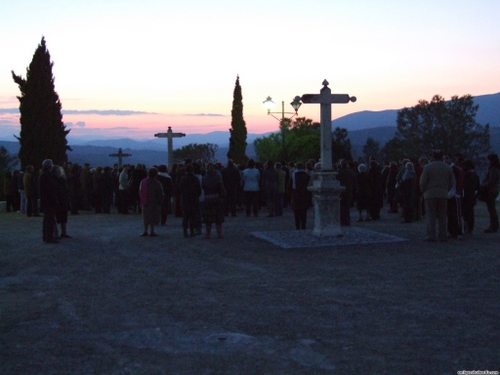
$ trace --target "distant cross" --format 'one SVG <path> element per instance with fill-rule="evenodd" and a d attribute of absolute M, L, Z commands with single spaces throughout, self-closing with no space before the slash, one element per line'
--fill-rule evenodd
<path fill-rule="evenodd" d="M 321 108 L 320 110 L 321 145 L 321 167 L 323 171 L 332 170 L 332 145 L 331 104 L 345 104 L 351 102 L 355 102 L 357 99 L 346 94 L 331 94 L 331 89 L 327 87 L 329 84 L 326 79 L 322 83 L 324 87 L 320 90 L 320 94 L 304 94 L 301 98 L 302 102 L 306 104 L 311 103 L 319 103 Z"/>
<path fill-rule="evenodd" d="M 123 153 L 121 148 L 119 148 L 118 153 L 108 155 L 111 157 L 118 157 L 118 161 L 119 167 L 120 169 L 122 166 L 123 157 L 127 157 L 132 156 L 132 154 L 124 153 Z"/>
<path fill-rule="evenodd" d="M 154 134 L 155 137 L 162 138 L 167 138 L 168 142 L 167 143 L 168 163 L 168 170 L 170 171 L 172 167 L 173 163 L 173 138 L 178 138 L 186 136 L 186 134 L 182 133 L 176 133 L 172 132 L 172 130 L 170 126 L 169 125 L 167 133 L 160 133 Z"/>

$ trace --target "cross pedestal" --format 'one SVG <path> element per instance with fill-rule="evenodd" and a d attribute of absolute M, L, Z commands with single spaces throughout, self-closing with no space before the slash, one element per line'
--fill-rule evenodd
<path fill-rule="evenodd" d="M 162 138 L 167 138 L 167 155 L 168 159 L 167 160 L 168 170 L 170 171 L 172 167 L 173 163 L 173 138 L 183 137 L 187 135 L 183 133 L 176 133 L 172 132 L 172 130 L 170 126 L 169 125 L 167 133 L 160 133 L 154 134 L 155 137 Z"/>
<path fill-rule="evenodd" d="M 118 162 L 119 168 L 121 168 L 123 163 L 123 157 L 127 157 L 132 156 L 132 154 L 124 153 L 123 153 L 121 148 L 119 148 L 118 153 L 113 154 L 109 154 L 110 157 L 118 157 Z"/>
<path fill-rule="evenodd" d="M 321 118 L 320 122 L 321 136 L 321 171 L 315 172 L 315 179 L 312 186 L 308 188 L 313 194 L 313 198 L 315 215 L 313 234 L 320 237 L 333 236 L 342 236 L 342 230 L 340 224 L 340 194 L 345 190 L 335 178 L 336 173 L 332 170 L 332 141 L 331 118 L 331 104 L 343 104 L 356 101 L 356 97 L 351 97 L 346 94 L 331 94 L 331 89 L 327 87 L 329 84 L 325 79 L 320 94 L 305 94 L 300 98 L 304 104 L 313 103 L 320 104 Z"/>

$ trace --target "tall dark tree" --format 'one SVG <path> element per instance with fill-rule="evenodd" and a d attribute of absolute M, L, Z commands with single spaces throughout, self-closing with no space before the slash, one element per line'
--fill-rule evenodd
<path fill-rule="evenodd" d="M 229 150 L 227 154 L 228 159 L 232 159 L 236 164 L 244 164 L 247 160 L 246 154 L 247 138 L 247 130 L 243 115 L 242 90 L 239 81 L 239 74 L 236 80 L 233 96 L 233 100 L 231 114 L 232 118 L 231 123 L 229 146 Z"/>
<path fill-rule="evenodd" d="M 37 171 L 43 160 L 48 158 L 53 160 L 57 165 L 67 161 L 66 151 L 71 150 L 67 143 L 66 137 L 69 132 L 63 123 L 61 111 L 61 104 L 54 85 L 54 78 L 52 72 L 53 63 L 50 58 L 50 54 L 46 47 L 45 39 L 43 37 L 35 52 L 32 61 L 27 69 L 26 79 L 12 72 L 13 79 L 19 86 L 22 95 L 17 97 L 20 103 L 20 121 L 21 127 L 20 136 L 16 137 L 20 143 L 19 158 L 23 167 L 33 165 Z"/>
<path fill-rule="evenodd" d="M 461 97 L 453 96 L 450 101 L 445 101 L 440 95 L 435 95 L 430 102 L 422 100 L 414 107 L 401 109 L 398 113 L 396 139 L 390 146 L 393 152 L 396 145 L 400 147 L 406 157 L 416 158 L 431 155 L 433 149 L 440 149 L 447 153 L 461 154 L 468 158 L 477 160 L 490 150 L 490 142 L 489 125 L 480 125 L 474 120 L 479 106 L 475 105 L 471 95 L 466 95 Z"/>

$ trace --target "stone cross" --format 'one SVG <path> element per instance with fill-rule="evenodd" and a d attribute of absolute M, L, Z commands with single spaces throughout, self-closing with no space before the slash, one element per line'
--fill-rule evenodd
<path fill-rule="evenodd" d="M 186 136 L 186 134 L 182 133 L 176 133 L 172 132 L 172 130 L 170 126 L 169 125 L 167 133 L 160 133 L 154 134 L 155 137 L 162 138 L 167 138 L 168 142 L 167 141 L 168 165 L 168 170 L 170 171 L 172 167 L 173 163 L 173 138 L 178 138 Z"/>
<path fill-rule="evenodd" d="M 301 97 L 302 103 L 319 103 L 321 107 L 321 118 L 320 122 L 321 134 L 321 170 L 315 172 L 315 179 L 312 186 L 307 189 L 313 193 L 313 197 L 315 216 L 313 235 L 322 237 L 331 236 L 342 236 L 342 229 L 340 223 L 340 194 L 345 188 L 340 186 L 339 181 L 335 179 L 335 173 L 332 169 L 332 140 L 331 117 L 331 104 L 355 102 L 357 99 L 346 94 L 331 94 L 331 90 L 328 87 L 328 83 L 325 79 L 320 94 L 306 94 Z"/>
<path fill-rule="evenodd" d="M 127 157 L 132 156 L 132 154 L 124 153 L 123 153 L 121 148 L 119 148 L 118 153 L 113 154 L 109 154 L 110 157 L 118 157 L 118 163 L 120 169 L 122 167 L 123 157 Z"/>
<path fill-rule="evenodd" d="M 346 94 L 331 94 L 331 90 L 328 86 L 329 84 L 326 78 L 322 83 L 324 87 L 320 90 L 320 94 L 305 94 L 301 97 L 301 101 L 306 104 L 311 103 L 319 103 L 321 108 L 320 110 L 321 146 L 321 167 L 323 171 L 332 170 L 332 133 L 331 104 L 344 104 L 356 101 L 356 97 L 351 97 Z"/>

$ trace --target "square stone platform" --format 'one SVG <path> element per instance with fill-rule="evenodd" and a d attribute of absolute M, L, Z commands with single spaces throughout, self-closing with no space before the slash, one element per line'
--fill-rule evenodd
<path fill-rule="evenodd" d="M 326 237 L 321 237 L 313 235 L 312 230 L 293 230 L 257 232 L 250 232 L 255 237 L 270 242 L 275 245 L 285 249 L 298 248 L 303 248 L 337 246 L 378 243 L 398 242 L 407 241 L 407 239 L 366 229 L 355 227 L 350 227 L 343 230 L 342 236 Z"/>

